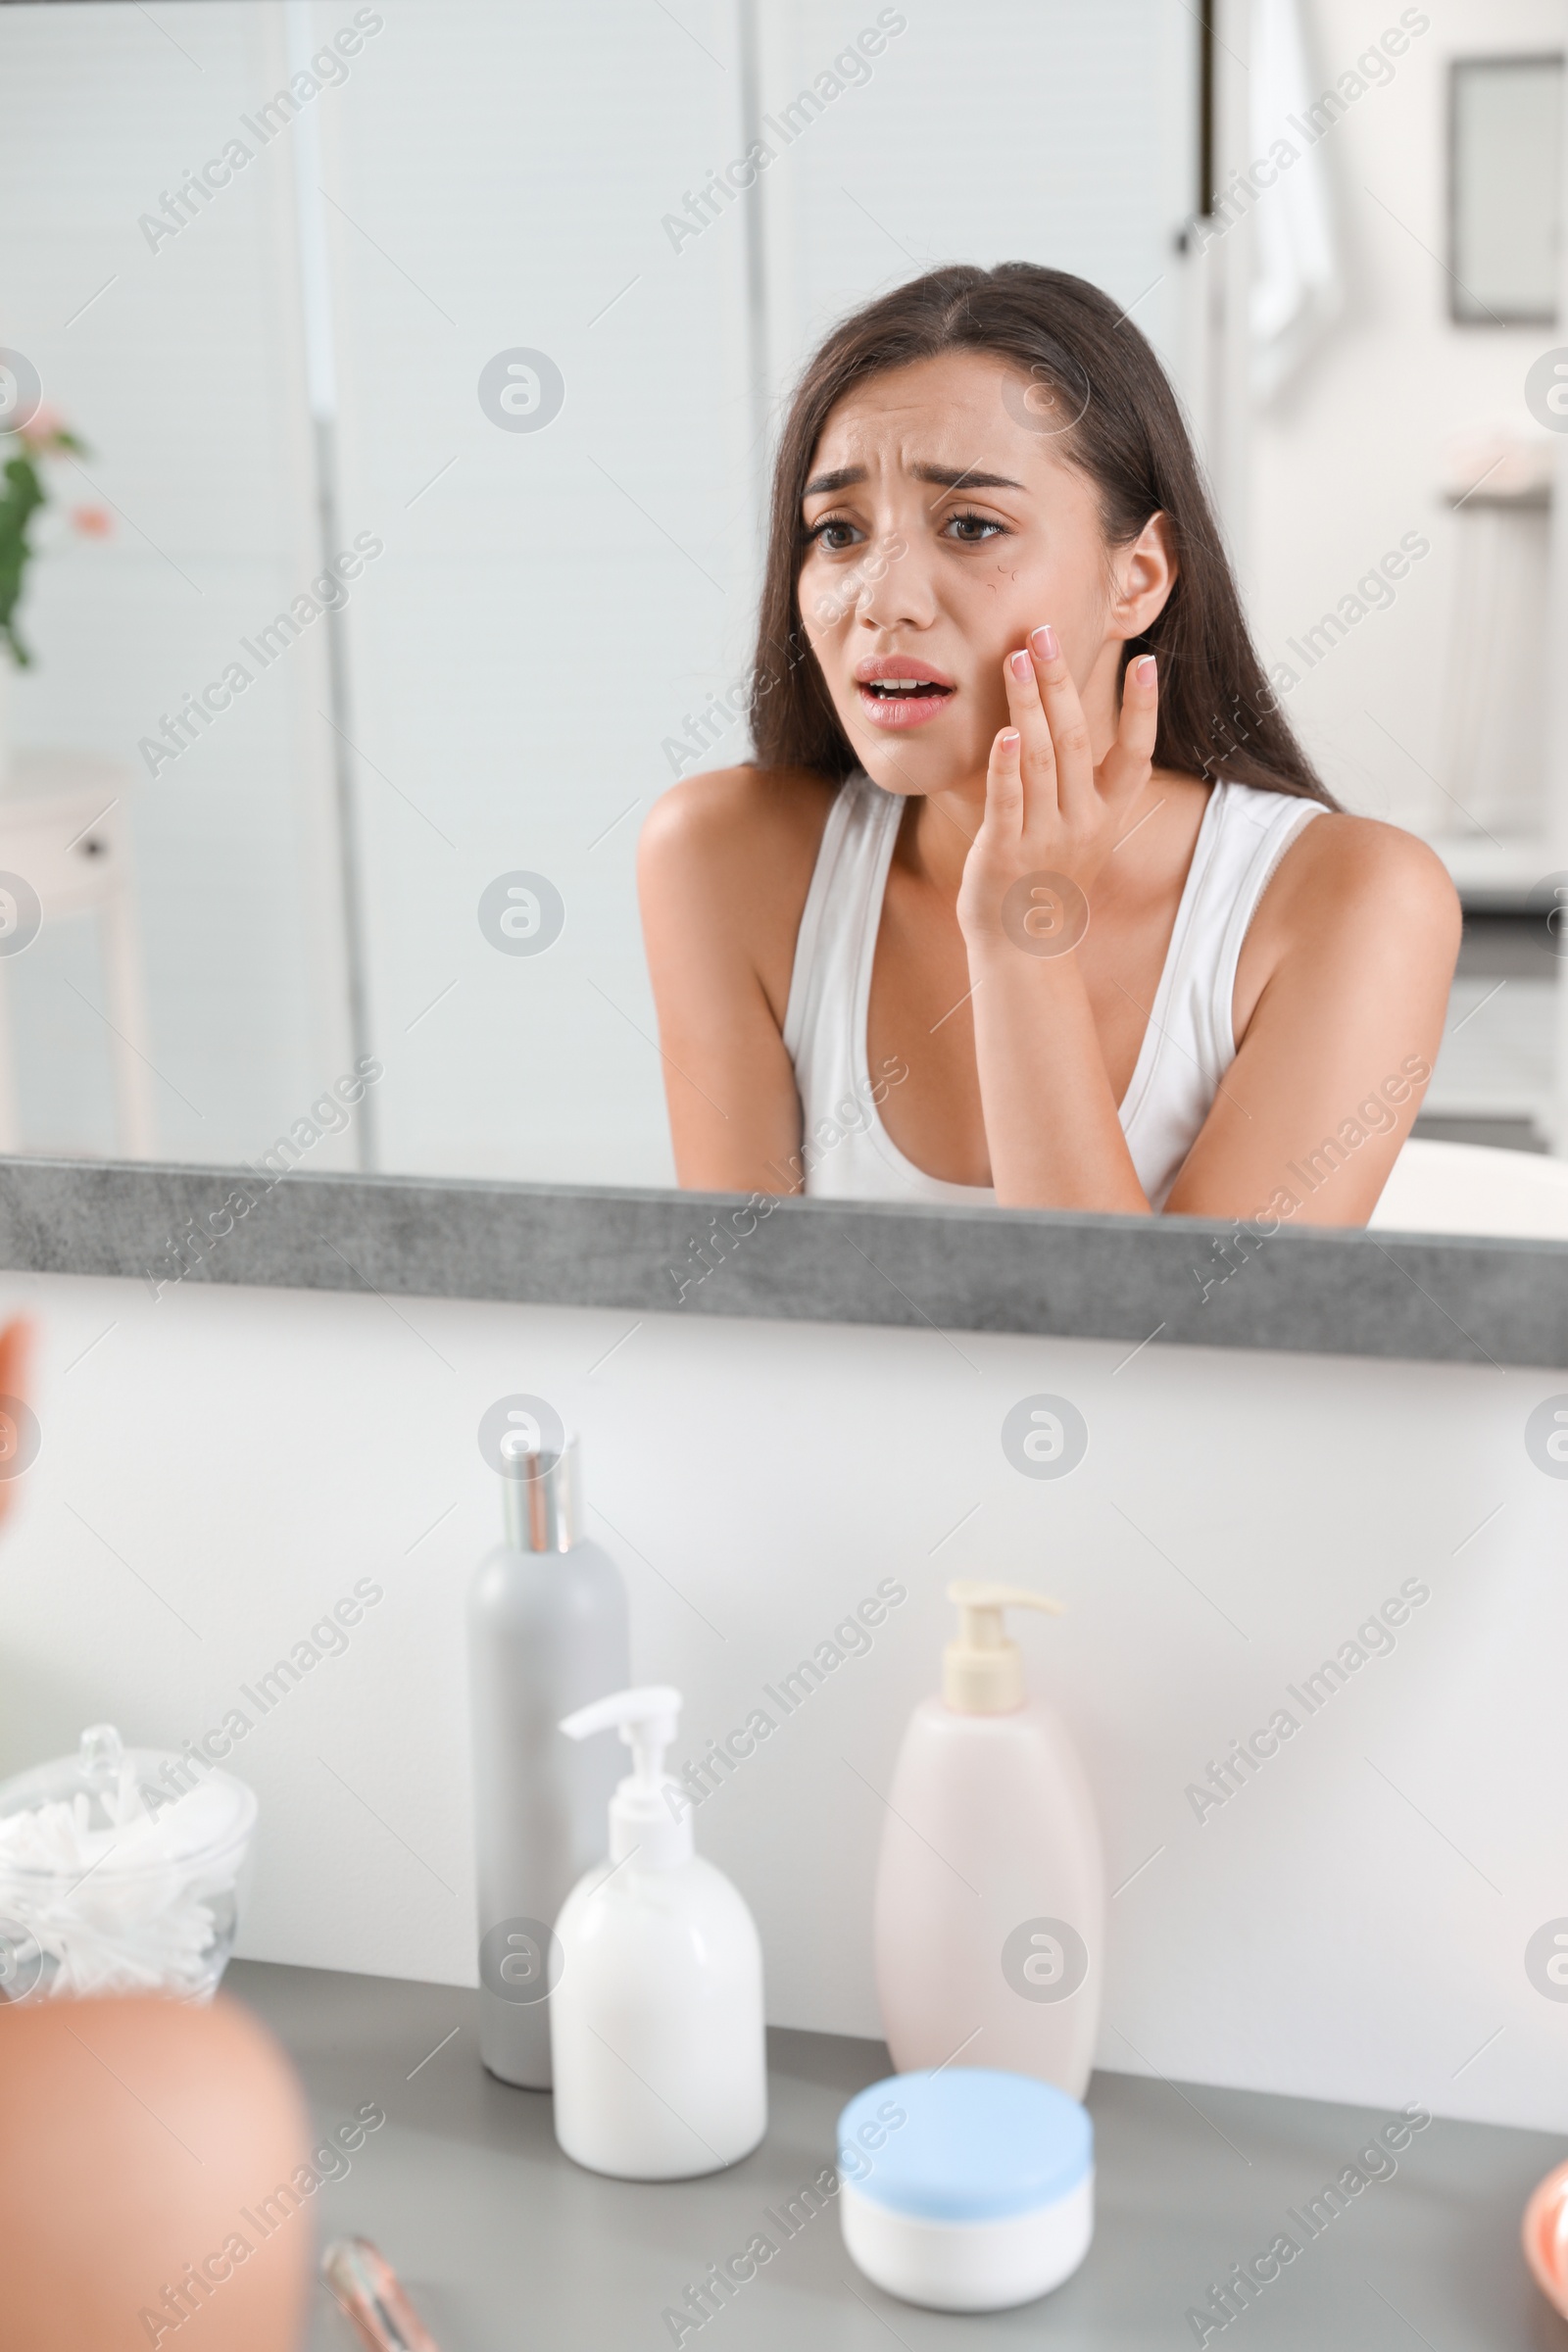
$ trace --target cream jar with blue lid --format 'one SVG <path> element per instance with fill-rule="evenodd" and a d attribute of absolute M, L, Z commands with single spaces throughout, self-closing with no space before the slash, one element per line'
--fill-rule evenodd
<path fill-rule="evenodd" d="M 1093 2126 L 1085 2109 L 1061 2090 L 1032 2078 L 989 2069 L 947 2068 L 896 2076 L 864 2089 L 843 2110 L 838 2127 L 841 2221 L 847 2249 L 864 2275 L 894 2296 L 934 2309 L 973 2312 L 1004 2309 L 1033 2300 L 1060 2284 L 1083 2261 L 1093 2236 Z"/>

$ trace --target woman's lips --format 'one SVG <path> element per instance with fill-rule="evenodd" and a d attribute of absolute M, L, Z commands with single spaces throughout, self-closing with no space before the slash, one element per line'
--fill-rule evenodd
<path fill-rule="evenodd" d="M 954 700 L 954 689 L 930 687 L 911 693 L 877 692 L 872 684 L 862 681 L 858 683 L 857 691 L 861 710 L 873 725 L 892 731 L 917 726 L 929 722 Z"/>

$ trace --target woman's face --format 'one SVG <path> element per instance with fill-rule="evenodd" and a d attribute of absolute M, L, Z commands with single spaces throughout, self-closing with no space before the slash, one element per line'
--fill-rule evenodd
<path fill-rule="evenodd" d="M 1082 697 L 1098 757 L 1113 732 L 1120 644 L 1149 625 L 1171 586 L 1161 517 L 1128 551 L 1106 550 L 1094 484 L 1061 457 L 1062 427 L 1074 419 L 1020 370 L 989 355 L 960 351 L 872 377 L 831 411 L 813 457 L 802 512 L 809 542 L 798 584 L 803 622 L 845 731 L 871 779 L 896 793 L 923 794 L 982 781 L 995 733 L 1008 721 L 1002 663 L 1043 622 L 1054 624 Z"/>

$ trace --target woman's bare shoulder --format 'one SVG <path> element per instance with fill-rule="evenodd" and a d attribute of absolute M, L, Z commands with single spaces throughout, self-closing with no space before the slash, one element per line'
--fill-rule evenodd
<path fill-rule="evenodd" d="M 1408 989 L 1440 1005 L 1445 1002 L 1458 951 L 1461 919 L 1457 895 L 1442 861 L 1427 844 L 1397 826 L 1331 809 L 1301 827 L 1270 879 L 1243 944 L 1233 1004 L 1237 1037 L 1244 1035 L 1266 989 L 1287 974 L 1316 1002 L 1337 985 L 1370 990 L 1379 997 Z"/>
<path fill-rule="evenodd" d="M 835 785 L 817 774 L 744 765 L 691 775 L 662 794 L 645 821 L 639 851 L 639 882 L 646 941 L 655 974 L 706 974 L 703 984 L 723 992 L 748 972 L 759 983 L 774 1022 L 783 1025 L 799 930 Z"/>
<path fill-rule="evenodd" d="M 690 775 L 662 794 L 644 823 L 640 850 L 645 873 L 672 875 L 694 871 L 733 883 L 750 875 L 777 875 L 781 858 L 789 869 L 805 858 L 809 875 L 836 788 L 830 779 L 800 769 L 764 769 L 750 763 Z"/>
<path fill-rule="evenodd" d="M 1374 916 L 1401 927 L 1417 926 L 1438 945 L 1457 947 L 1461 918 L 1458 897 L 1444 861 L 1430 846 L 1402 827 L 1333 809 L 1302 828 L 1282 861 L 1268 896 L 1276 901 L 1276 915 L 1296 926 L 1304 922 L 1315 930 L 1334 929 Z"/>

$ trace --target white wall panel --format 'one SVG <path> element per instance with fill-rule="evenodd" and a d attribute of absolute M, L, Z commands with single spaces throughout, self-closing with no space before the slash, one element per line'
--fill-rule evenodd
<path fill-rule="evenodd" d="M 936 264 L 1028 261 L 1085 275 L 1124 305 L 1163 353 L 1179 354 L 1181 263 L 1173 242 L 1196 198 L 1197 37 L 1192 13 L 1161 0 L 981 0 L 880 11 L 866 0 L 760 0 L 762 109 L 791 139 L 765 176 L 771 368 L 779 383 L 790 381 L 828 326 L 854 306 Z M 866 68 L 868 79 L 791 120 L 783 112 L 822 75 L 848 80 L 856 69 L 832 70 L 862 30 L 906 21 Z"/>
<path fill-rule="evenodd" d="M 347 91 L 331 184 L 346 505 L 385 534 L 389 551 L 352 615 L 357 736 L 376 769 L 361 776 L 373 1028 L 389 1067 L 380 1102 L 387 1166 L 579 1181 L 664 1182 L 673 1177 L 632 875 L 639 824 L 672 771 L 661 745 L 744 664 L 753 557 L 746 487 L 749 427 L 744 245 L 727 220 L 677 252 L 661 220 L 738 141 L 740 74 L 729 8 L 714 0 L 670 15 L 619 0 L 584 10 L 393 0 L 374 62 Z M 475 906 L 495 875 L 544 871 L 566 902 L 564 934 L 539 958 L 502 956 L 480 935 Z M 565 407 L 542 431 L 509 433 L 480 412 L 476 380 L 493 354 L 514 347 L 544 350 L 564 374 Z"/>
<path fill-rule="evenodd" d="M 310 430 L 304 395 L 289 133 L 266 143 L 241 126 L 287 77 L 280 9 L 192 0 L 166 33 L 147 12 L 115 5 L 0 10 L 0 337 L 33 361 L 49 399 L 92 447 L 83 477 L 64 461 L 50 466 L 62 507 L 105 497 L 117 511 L 110 543 L 66 540 L 35 564 L 21 616 L 38 663 L 16 682 L 12 726 L 18 742 L 91 751 L 129 762 L 160 1155 L 228 1161 L 260 1152 L 346 1064 L 339 926 L 321 622 L 265 672 L 240 650 L 318 571 Z M 28 1144 L 108 1148 L 46 1026 L 23 1024 L 23 1097 L 36 1106 Z M 177 760 L 148 776 L 137 743 L 238 658 L 256 680 Z M 175 235 L 149 241 L 140 218 L 236 136 L 253 157 Z M 92 1035 L 93 1017 L 49 984 L 50 1007 Z"/>

